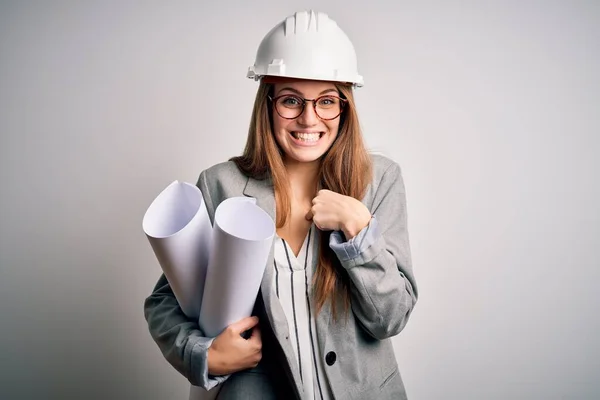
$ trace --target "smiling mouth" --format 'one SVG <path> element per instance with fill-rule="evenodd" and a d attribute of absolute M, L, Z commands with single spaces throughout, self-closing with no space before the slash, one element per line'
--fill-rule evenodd
<path fill-rule="evenodd" d="M 295 131 L 291 132 L 291 134 L 294 138 L 300 141 L 308 143 L 318 141 L 324 134 L 324 132 L 306 132 Z"/>

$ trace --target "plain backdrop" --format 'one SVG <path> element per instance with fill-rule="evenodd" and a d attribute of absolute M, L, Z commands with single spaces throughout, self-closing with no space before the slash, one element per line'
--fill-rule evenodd
<path fill-rule="evenodd" d="M 242 152 L 257 84 L 244 76 L 266 31 L 294 11 L 313 8 L 327 13 L 344 29 L 355 45 L 366 86 L 355 92 L 367 147 L 390 157 L 401 165 L 407 190 L 410 238 L 420 297 L 409 325 L 393 342 L 410 399 L 595 399 L 600 397 L 600 320 L 598 286 L 600 279 L 600 161 L 600 1 L 292 1 L 22 1 L 0 2 L 0 399 L 187 399 L 188 382 L 165 361 L 150 336 L 143 315 L 143 303 L 162 271 L 141 228 L 143 214 L 155 196 L 174 179 L 195 183 L 201 170 Z"/>

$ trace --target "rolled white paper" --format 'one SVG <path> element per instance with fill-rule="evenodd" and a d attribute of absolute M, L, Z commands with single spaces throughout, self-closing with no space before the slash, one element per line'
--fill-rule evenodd
<path fill-rule="evenodd" d="M 209 257 L 209 251 L 212 234 L 212 228 L 201 192 L 196 186 L 185 182 L 174 181 L 168 186 L 156 197 L 147 210 L 144 216 L 142 225 L 155 254 L 182 310 L 190 318 L 198 318 L 200 309 Z"/>
<path fill-rule="evenodd" d="M 225 199 L 218 207 L 215 213 L 213 235 L 199 321 L 200 326 L 207 336 L 215 337 L 229 325 L 245 317 L 250 316 L 258 293 L 275 233 L 275 225 L 271 217 L 263 210 L 255 204 L 255 199 L 240 197 Z"/>
<path fill-rule="evenodd" d="M 215 211 L 215 222 L 212 228 L 201 191 L 196 186 L 185 182 L 174 181 L 155 198 L 144 215 L 142 226 L 163 271 L 183 312 L 190 318 L 198 320 L 201 328 L 206 336 L 215 337 L 228 325 L 241 319 L 250 316 L 258 293 L 275 233 L 275 224 L 269 215 L 256 204 L 256 199 L 245 197 L 234 197 L 224 200 Z M 191 384 L 189 400 L 214 400 L 218 395 L 221 385 L 207 391 Z"/>

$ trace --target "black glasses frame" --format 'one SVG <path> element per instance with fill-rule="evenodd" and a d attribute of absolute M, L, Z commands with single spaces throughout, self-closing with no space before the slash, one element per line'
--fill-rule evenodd
<path fill-rule="evenodd" d="M 279 116 L 285 119 L 291 120 L 295 119 L 299 117 L 304 113 L 307 102 L 312 102 L 315 113 L 321 120 L 332 120 L 340 116 L 344 110 L 346 104 L 348 100 L 335 95 L 326 95 L 320 96 L 315 99 L 309 99 L 303 98 L 297 95 L 289 94 L 286 94 L 274 97 L 267 96 L 269 100 L 273 103 L 274 108 Z M 293 117 L 286 117 L 282 115 L 278 109 L 277 104 L 277 100 L 284 97 L 294 97 L 302 101 L 302 107 L 300 111 L 297 116 Z M 317 110 L 317 102 L 323 98 L 337 98 L 340 102 L 340 111 L 335 117 L 329 118 L 322 118 L 319 114 Z"/>

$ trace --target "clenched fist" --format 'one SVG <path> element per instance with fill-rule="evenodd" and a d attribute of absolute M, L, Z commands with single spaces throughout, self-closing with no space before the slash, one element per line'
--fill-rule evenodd
<path fill-rule="evenodd" d="M 348 241 L 359 233 L 364 227 L 368 225 L 372 217 L 370 212 L 364 204 L 358 200 L 352 197 L 343 195 L 323 188 L 312 201 L 312 207 L 306 215 L 306 220 L 312 220 L 318 229 L 323 230 L 337 230 L 343 232 Z"/>

